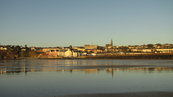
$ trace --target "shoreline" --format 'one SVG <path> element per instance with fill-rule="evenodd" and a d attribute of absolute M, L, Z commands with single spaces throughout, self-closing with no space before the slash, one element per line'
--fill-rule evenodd
<path fill-rule="evenodd" d="M 171 60 L 172 59 L 173 61 L 173 54 L 151 54 L 147 55 L 111 55 L 105 56 L 107 55 L 101 56 L 88 56 L 74 57 L 58 57 L 44 58 L 37 58 L 40 59 L 170 59 Z"/>
<path fill-rule="evenodd" d="M 0 59 L 0 61 L 7 60 L 18 60 L 29 59 L 38 60 L 36 59 L 41 60 L 173 60 L 173 58 L 151 58 L 153 59 L 149 58 L 19 58 L 15 59 Z"/>
<path fill-rule="evenodd" d="M 89 94 L 80 94 L 74 95 L 76 94 L 72 95 L 58 96 L 53 96 L 56 97 L 173 97 L 173 92 L 131 92 L 127 93 L 103 93 Z"/>
<path fill-rule="evenodd" d="M 42 57 L 20 57 L 14 58 L 4 59 L 0 59 L 1 60 L 15 60 L 30 59 L 56 59 L 60 60 L 65 59 L 133 59 L 131 60 L 136 59 L 143 59 L 154 60 L 152 59 L 157 60 L 166 60 L 170 59 L 168 60 L 173 60 L 173 55 L 172 53 L 170 54 L 149 54 L 133 55 L 128 55 L 130 54 L 122 55 L 107 55 L 91 56 L 86 56 L 70 57 L 58 57 L 60 56 L 56 57 L 48 57 L 50 56 Z"/>

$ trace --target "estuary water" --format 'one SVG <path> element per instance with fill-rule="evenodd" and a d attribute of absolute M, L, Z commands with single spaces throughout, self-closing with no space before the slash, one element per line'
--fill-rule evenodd
<path fill-rule="evenodd" d="M 173 92 L 173 60 L 128 60 L 106 59 L 63 59 L 59 60 L 51 59 L 25 59 L 21 60 L 0 60 L 0 97 L 50 97 L 67 95 L 78 94 L 106 93 L 117 93 L 138 92 L 151 92 L 160 91 Z"/>

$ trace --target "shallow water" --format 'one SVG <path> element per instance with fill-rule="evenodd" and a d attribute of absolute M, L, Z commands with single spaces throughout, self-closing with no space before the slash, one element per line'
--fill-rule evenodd
<path fill-rule="evenodd" d="M 99 59 L 98 60 L 94 59 L 94 60 L 90 59 L 78 60 L 77 59 L 73 60 L 48 60 L 8 60 L 0 61 L 0 97 L 51 97 L 65 95 L 77 94 L 98 93 L 118 93 L 127 92 L 164 91 L 173 92 L 173 60 L 119 60 L 107 59 L 103 60 Z"/>

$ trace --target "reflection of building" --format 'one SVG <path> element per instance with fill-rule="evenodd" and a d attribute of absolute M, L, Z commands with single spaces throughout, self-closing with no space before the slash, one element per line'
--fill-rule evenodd
<path fill-rule="evenodd" d="M 107 68 L 106 70 L 107 72 L 112 74 L 112 77 L 114 77 L 114 68 Z"/>
<path fill-rule="evenodd" d="M 46 72 L 50 71 L 57 72 L 83 72 L 88 74 L 92 73 L 96 73 L 101 71 L 102 72 L 106 72 L 111 75 L 114 76 L 115 72 L 121 71 L 136 72 L 141 72 L 152 73 L 153 71 L 156 72 L 166 71 L 169 72 L 173 72 L 173 67 L 146 67 L 149 65 L 147 65 L 143 67 L 137 67 L 142 65 L 137 65 L 133 67 L 134 66 L 126 65 L 109 65 L 111 64 L 105 65 L 101 65 L 96 62 L 97 61 L 92 61 L 72 60 L 46 60 L 46 63 L 44 59 L 42 63 L 41 61 L 41 64 L 37 64 L 38 61 L 36 60 L 32 60 L 33 62 L 28 61 L 30 60 L 27 60 L 23 61 L 17 61 L 13 64 L 9 63 L 11 64 L 1 63 L 0 68 L 0 74 L 15 73 L 19 73 L 36 72 Z M 71 53 L 68 54 L 72 54 L 72 51 Z M 153 66 L 155 65 L 150 65 Z M 40 60 L 39 61 L 40 63 Z"/>
<path fill-rule="evenodd" d="M 94 73 L 99 71 L 99 69 L 95 68 L 97 69 L 85 69 L 83 70 L 87 73 Z"/>

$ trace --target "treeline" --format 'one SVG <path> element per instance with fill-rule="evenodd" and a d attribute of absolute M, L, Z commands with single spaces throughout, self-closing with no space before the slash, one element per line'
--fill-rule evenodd
<path fill-rule="evenodd" d="M 25 46 L 26 47 L 16 46 L 7 46 L 7 50 L 0 50 L 0 58 L 1 60 L 6 59 L 18 59 L 26 57 L 33 57 L 37 56 L 37 52 L 36 51 L 32 51 L 29 47 Z"/>

